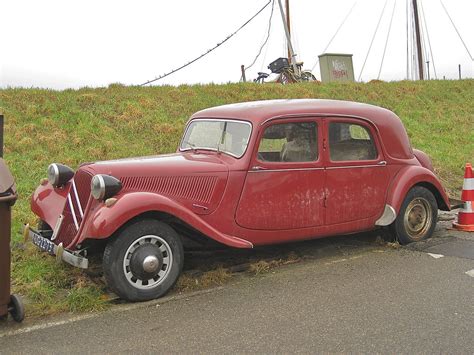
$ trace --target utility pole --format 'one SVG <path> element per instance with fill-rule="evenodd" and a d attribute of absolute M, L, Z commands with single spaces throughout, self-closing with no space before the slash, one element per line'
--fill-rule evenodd
<path fill-rule="evenodd" d="M 420 30 L 419 19 L 418 11 L 417 0 L 413 0 L 412 2 L 413 6 L 413 10 L 415 26 L 416 43 L 417 49 L 417 54 L 419 73 L 419 78 L 420 80 L 424 80 L 424 69 L 423 71 L 424 64 L 422 51 Z"/>
<path fill-rule="evenodd" d="M 292 66 L 295 74 L 298 74 L 297 67 L 295 61 L 295 56 L 291 41 L 288 25 L 286 20 L 282 2 L 281 0 L 278 0 L 281 15 L 284 26 L 286 38 L 287 38 L 288 48 L 290 56 L 290 63 Z"/>
<path fill-rule="evenodd" d="M 3 156 L 3 149 L 4 131 L 4 116 L 2 115 L 0 115 L 0 158 L 4 157 Z"/>
<path fill-rule="evenodd" d="M 246 82 L 246 78 L 245 67 L 244 65 L 241 65 L 241 80 L 244 82 Z"/>
<path fill-rule="evenodd" d="M 289 5 L 290 0 L 286 0 L 285 2 L 286 12 L 286 22 L 287 24 L 289 37 L 291 38 L 291 34 L 290 15 L 290 3 Z M 288 59 L 290 63 L 292 63 L 292 59 L 289 46 L 288 44 Z"/>

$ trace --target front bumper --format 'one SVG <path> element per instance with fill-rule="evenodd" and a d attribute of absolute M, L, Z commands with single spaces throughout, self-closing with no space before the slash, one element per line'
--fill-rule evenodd
<path fill-rule="evenodd" d="M 88 259 L 67 250 L 63 246 L 61 242 L 58 246 L 50 240 L 42 236 L 40 231 L 33 230 L 28 224 L 25 226 L 23 235 L 25 240 L 30 239 L 34 245 L 38 247 L 39 249 L 48 253 L 55 256 L 58 261 L 63 261 L 73 266 L 84 269 L 88 269 Z"/>

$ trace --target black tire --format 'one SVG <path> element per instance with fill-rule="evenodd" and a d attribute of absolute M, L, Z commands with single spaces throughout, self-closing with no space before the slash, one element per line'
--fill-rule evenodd
<path fill-rule="evenodd" d="M 38 225 L 38 230 L 52 230 L 51 226 L 44 221 L 43 220 L 39 220 Z"/>
<path fill-rule="evenodd" d="M 430 237 L 434 230 L 437 222 L 438 208 L 437 202 L 433 194 L 426 188 L 419 186 L 414 186 L 407 194 L 403 202 L 397 217 L 390 227 L 393 234 L 402 245 L 422 240 Z"/>
<path fill-rule="evenodd" d="M 181 272 L 183 265 L 184 253 L 182 243 L 176 232 L 168 224 L 152 219 L 142 219 L 128 226 L 121 231 L 107 244 L 103 256 L 103 266 L 105 278 L 110 289 L 123 299 L 129 301 L 145 301 L 161 297 L 167 293 L 175 284 Z"/>
<path fill-rule="evenodd" d="M 305 71 L 301 73 L 301 77 L 302 81 L 317 81 L 316 77 L 310 72 L 309 71 Z"/>
<path fill-rule="evenodd" d="M 24 320 L 25 312 L 24 306 L 22 301 L 20 297 L 18 295 L 12 294 L 10 298 L 10 303 L 8 306 L 9 313 L 16 322 L 21 322 Z"/>
<path fill-rule="evenodd" d="M 43 237 L 48 238 L 50 241 L 53 233 L 53 231 L 49 224 L 42 220 L 41 219 L 38 223 L 38 227 L 37 227 L 39 231 L 43 231 Z"/>

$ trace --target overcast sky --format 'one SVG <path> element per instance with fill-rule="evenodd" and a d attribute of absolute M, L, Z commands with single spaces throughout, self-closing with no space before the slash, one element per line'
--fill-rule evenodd
<path fill-rule="evenodd" d="M 0 86 L 46 87 L 59 89 L 89 86 L 106 86 L 111 83 L 140 84 L 181 65 L 209 49 L 233 32 L 269 0 L 242 0 L 156 1 L 87 0 L 77 1 L 51 0 L 0 0 L 1 7 Z M 237 82 L 240 77 L 240 64 L 249 65 L 253 60 L 265 38 L 271 5 L 234 37 L 207 56 L 183 70 L 155 83 L 159 85 L 168 84 Z M 292 32 L 297 59 L 305 62 L 304 67 L 311 69 L 355 0 L 291 0 Z M 439 0 L 420 0 L 424 10 L 433 52 L 438 78 L 458 78 L 458 64 L 462 65 L 463 77 L 474 77 L 474 65 L 446 15 Z M 356 80 L 359 75 L 385 0 L 358 0 L 352 13 L 326 52 L 352 53 Z M 393 23 L 380 80 L 400 80 L 406 78 L 406 0 L 396 0 Z M 285 39 L 280 13 L 276 2 L 270 39 L 260 58 L 246 75 L 252 79 L 273 60 L 286 54 Z M 474 56 L 474 0 L 443 0 L 469 50 Z M 377 77 L 394 1 L 389 0 L 362 77 L 363 82 Z M 320 79 L 319 65 L 312 71 Z M 431 78 L 435 73 L 431 65 Z"/>

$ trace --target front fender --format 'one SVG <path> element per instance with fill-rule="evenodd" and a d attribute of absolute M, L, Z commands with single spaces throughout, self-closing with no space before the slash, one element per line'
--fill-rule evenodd
<path fill-rule="evenodd" d="M 397 214 L 399 211 L 407 193 L 414 185 L 420 185 L 429 189 L 434 195 L 438 203 L 439 209 L 445 210 L 449 210 L 450 208 L 449 198 L 440 182 L 433 172 L 426 168 L 421 166 L 406 166 L 398 172 L 389 189 L 387 197 L 387 203 L 394 208 Z"/>
<path fill-rule="evenodd" d="M 47 223 L 52 227 L 54 227 L 59 216 L 63 211 L 69 189 L 69 184 L 62 188 L 55 188 L 47 182 L 38 186 L 31 197 L 30 204 L 31 211 L 36 214 L 39 218 Z"/>
<path fill-rule="evenodd" d="M 88 226 L 84 231 L 82 240 L 87 238 L 96 239 L 104 239 L 109 237 L 125 223 L 135 217 L 147 212 L 164 212 L 173 216 L 188 224 L 205 235 L 219 242 L 232 247 L 243 248 L 252 248 L 253 244 L 245 240 L 232 236 L 221 233 L 193 212 L 172 200 L 164 196 L 155 193 L 145 192 L 132 192 L 118 197 L 117 201 L 112 207 L 107 207 L 104 203 L 100 203 L 92 212 L 89 218 Z"/>

